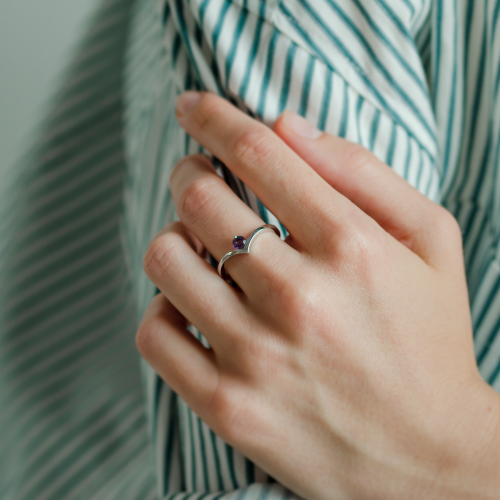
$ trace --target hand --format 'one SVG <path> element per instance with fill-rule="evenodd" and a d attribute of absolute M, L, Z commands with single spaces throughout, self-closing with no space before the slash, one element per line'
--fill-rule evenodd
<path fill-rule="evenodd" d="M 152 242 L 144 259 L 144 270 L 161 291 L 149 307 L 136 337 L 141 354 L 172 388 L 221 437 L 298 495 L 311 499 L 492 498 L 500 491 L 498 464 L 500 403 L 498 395 L 481 380 L 475 363 L 459 226 L 446 210 L 428 200 L 363 148 L 313 129 L 297 116 L 286 112 L 276 123 L 273 132 L 214 95 L 189 92 L 179 97 L 177 118 L 184 129 L 230 168 L 280 220 L 290 233 L 285 242 L 271 233 L 263 233 L 253 244 L 251 254 L 230 259 L 225 268 L 240 288 L 232 288 L 199 256 L 205 247 L 218 261 L 230 249 L 233 235 L 247 235 L 264 222 L 233 193 L 203 156 L 191 156 L 178 163 L 169 181 L 180 222 L 169 225 Z M 212 349 L 205 349 L 186 329 L 191 322 L 208 340 Z"/>

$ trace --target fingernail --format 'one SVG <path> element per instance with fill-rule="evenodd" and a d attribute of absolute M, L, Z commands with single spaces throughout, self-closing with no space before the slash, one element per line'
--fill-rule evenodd
<path fill-rule="evenodd" d="M 196 103 L 201 97 L 201 93 L 194 91 L 186 91 L 179 96 L 177 100 L 176 108 L 178 115 L 183 115 L 187 113 Z"/>
<path fill-rule="evenodd" d="M 305 119 L 299 115 L 289 111 L 286 111 L 283 116 L 283 120 L 286 126 L 295 132 L 296 134 L 306 138 L 316 139 L 323 135 L 323 132 L 316 128 Z"/>

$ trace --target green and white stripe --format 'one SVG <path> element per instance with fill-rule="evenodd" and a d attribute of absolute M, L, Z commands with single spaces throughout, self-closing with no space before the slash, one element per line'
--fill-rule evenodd
<path fill-rule="evenodd" d="M 285 108 L 300 113 L 318 127 L 366 146 L 425 195 L 451 209 L 462 227 L 476 354 L 482 376 L 500 391 L 500 0 L 106 0 L 54 105 L 53 114 L 40 131 L 41 141 L 21 165 L 3 172 L 0 187 L 0 274 L 1 278 L 0 419 L 0 497 L 9 499 L 76 498 L 138 498 L 274 500 L 295 496 L 218 438 L 144 363 L 142 371 L 147 404 L 142 399 L 132 338 L 139 318 L 156 291 L 142 271 L 142 256 L 155 232 L 176 217 L 168 188 L 169 171 L 183 155 L 204 150 L 179 129 L 174 114 L 175 98 L 186 88 L 206 89 L 224 96 L 249 114 L 270 125 Z M 215 163 L 235 192 L 267 221 L 278 223 L 253 194 L 221 164 Z M 149 419 L 150 435 L 145 432 L 145 418 Z"/>
<path fill-rule="evenodd" d="M 441 202 L 455 214 L 462 225 L 475 333 L 475 346 L 482 375 L 500 390 L 500 277 L 498 253 L 500 208 L 499 163 L 500 140 L 498 98 L 500 51 L 498 20 L 500 2 L 477 1 L 473 2 L 358 0 L 163 0 L 155 13 L 150 0 L 141 3 L 129 61 L 128 114 L 129 176 L 129 195 L 126 234 L 135 241 L 129 247 L 143 310 L 155 292 L 139 266 L 148 241 L 143 240 L 145 230 L 151 238 L 164 224 L 176 218 L 165 179 L 179 157 L 202 150 L 180 130 L 173 117 L 176 96 L 185 89 L 195 88 L 219 93 L 250 114 L 270 125 L 285 108 L 298 112 L 320 128 L 364 145 L 432 200 Z M 274 483 L 259 470 L 212 433 L 160 379 L 145 365 L 156 455 L 159 496 L 171 498 L 283 498 L 291 494 Z M 266 220 L 276 220 L 241 182 L 216 163 L 236 193 Z M 141 63 L 155 52 L 158 58 L 145 85 Z M 137 138 L 146 123 L 149 128 L 141 141 Z"/>
<path fill-rule="evenodd" d="M 66 75 L 64 85 L 52 101 L 52 113 L 39 127 L 39 140 L 20 163 L 0 172 L 0 496 L 1 500 L 102 499 L 151 499 L 157 496 L 138 359 L 133 340 L 136 327 L 136 306 L 122 250 L 120 226 L 123 210 L 123 183 L 125 172 L 123 133 L 123 68 L 133 3 L 129 0 L 106 0 L 97 14 Z"/>

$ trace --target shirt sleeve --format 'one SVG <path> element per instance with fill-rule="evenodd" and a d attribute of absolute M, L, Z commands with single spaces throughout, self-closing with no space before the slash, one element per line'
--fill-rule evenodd
<path fill-rule="evenodd" d="M 439 9 L 450 9 L 440 0 L 433 2 L 350 0 L 213 0 L 164 0 L 152 9 L 153 0 L 140 2 L 129 61 L 127 143 L 130 155 L 124 232 L 130 253 L 130 261 L 138 291 L 139 309 L 143 311 L 154 293 L 141 268 L 142 257 L 152 236 L 165 224 L 177 218 L 168 189 L 168 176 L 177 161 L 185 155 L 205 151 L 177 126 L 174 107 L 176 99 L 183 90 L 196 89 L 217 93 L 270 127 L 285 108 L 301 114 L 320 129 L 363 145 L 429 198 L 437 202 L 448 201 L 444 175 L 450 176 L 441 157 L 446 145 L 446 113 L 437 107 L 435 95 L 451 95 L 451 78 L 436 79 L 436 64 L 443 63 L 442 75 L 449 75 L 450 50 L 455 51 L 463 24 L 449 12 L 444 20 L 439 15 Z M 155 429 L 153 435 L 160 493 L 165 498 L 186 498 L 191 495 L 207 498 L 283 498 L 292 495 L 220 439 L 181 401 L 163 385 L 162 407 L 148 388 L 148 406 Z M 491 301 L 499 298 L 498 258 L 482 257 L 466 264 L 473 280 L 479 280 L 480 269 L 490 268 L 493 282 L 476 314 L 484 319 L 491 311 Z M 238 195 L 268 223 L 280 223 L 239 179 L 230 179 Z M 485 355 L 500 372 L 500 347 L 495 351 L 488 347 Z M 496 313 L 487 321 L 491 339 L 500 328 Z M 495 242 L 483 240 L 480 248 L 496 251 Z M 460 141 L 452 143 L 454 157 L 460 157 Z M 160 382 L 149 371 L 151 388 Z M 169 406 L 175 400 L 175 411 L 158 410 Z M 175 446 L 171 444 L 170 435 L 178 436 Z M 448 56 L 439 59 L 440 50 Z M 480 220 L 473 226 L 480 231 Z"/>

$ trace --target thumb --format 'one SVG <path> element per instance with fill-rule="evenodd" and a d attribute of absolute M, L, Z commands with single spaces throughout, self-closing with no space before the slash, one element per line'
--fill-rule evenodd
<path fill-rule="evenodd" d="M 455 219 L 447 210 L 428 199 L 368 150 L 359 145 L 318 130 L 298 114 L 286 111 L 279 117 L 274 126 L 274 132 L 336 190 L 346 197 L 372 218 L 385 230 L 403 244 L 430 264 L 437 264 L 443 253 L 443 248 L 449 248 L 449 235 L 455 241 L 460 232 Z"/>

